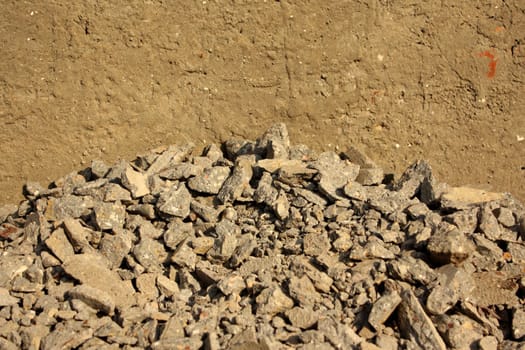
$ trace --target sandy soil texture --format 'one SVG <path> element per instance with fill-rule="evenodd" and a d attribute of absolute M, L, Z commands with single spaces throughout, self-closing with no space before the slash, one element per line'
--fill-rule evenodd
<path fill-rule="evenodd" d="M 318 150 L 343 149 L 351 143 L 360 146 L 388 172 L 399 173 L 417 158 L 429 159 L 439 179 L 454 185 L 465 184 L 510 192 L 525 201 L 525 3 L 521 1 L 468 1 L 410 2 L 390 0 L 354 1 L 212 1 L 100 0 L 78 1 L 52 0 L 43 2 L 4 0 L 0 14 L 0 121 L 3 129 L 0 147 L 0 204 L 20 201 L 23 182 L 30 180 L 45 184 L 71 171 L 88 166 L 93 158 L 112 162 L 120 157 L 130 159 L 135 155 L 162 144 L 193 142 L 202 145 L 234 137 L 253 138 L 277 120 L 287 123 L 292 139 Z"/>

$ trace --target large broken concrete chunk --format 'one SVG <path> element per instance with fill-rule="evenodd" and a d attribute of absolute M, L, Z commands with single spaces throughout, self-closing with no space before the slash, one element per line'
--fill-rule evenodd
<path fill-rule="evenodd" d="M 186 187 L 182 182 L 178 186 L 174 186 L 170 188 L 166 191 L 161 194 L 158 201 L 157 206 L 160 211 L 166 214 L 182 218 L 185 218 L 189 215 L 190 211 L 191 195 Z"/>
<path fill-rule="evenodd" d="M 122 175 L 122 182 L 123 186 L 129 190 L 134 198 L 139 198 L 144 196 L 150 193 L 150 191 L 148 183 L 148 179 L 147 175 L 134 170 L 131 166 L 127 166 L 125 170 Z"/>
<path fill-rule="evenodd" d="M 115 302 L 113 297 L 108 294 L 108 293 L 88 285 L 81 285 L 73 288 L 67 292 L 68 296 L 74 299 L 78 299 L 82 301 L 91 307 L 106 314 L 111 315 L 114 313 L 115 306 Z"/>
<path fill-rule="evenodd" d="M 69 257 L 62 265 L 66 273 L 78 280 L 83 284 L 100 290 L 106 293 L 112 297 L 115 304 L 119 307 L 124 307 L 131 304 L 133 301 L 134 288 L 129 281 L 123 281 L 118 274 L 107 267 L 106 262 L 101 256 L 92 254 L 79 254 Z"/>

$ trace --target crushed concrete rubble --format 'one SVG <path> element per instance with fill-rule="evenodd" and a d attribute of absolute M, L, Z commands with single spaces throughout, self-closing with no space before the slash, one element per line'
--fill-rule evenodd
<path fill-rule="evenodd" d="M 200 153 L 191 145 L 158 148 L 130 162 L 123 161 L 111 166 L 95 160 L 89 168 L 67 175 L 46 187 L 30 182 L 24 189 L 26 200 L 18 204 L 0 207 L 0 349 L 335 349 L 525 349 L 525 209 L 510 195 L 439 184 L 426 161 L 417 161 L 396 181 L 355 146 L 339 154 L 331 151 L 318 154 L 301 145 L 291 145 L 285 124 L 274 125 L 256 141 L 230 140 L 219 146 L 212 143 Z"/>

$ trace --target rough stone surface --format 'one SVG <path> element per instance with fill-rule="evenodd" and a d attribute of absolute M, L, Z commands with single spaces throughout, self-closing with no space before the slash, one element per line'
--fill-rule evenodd
<path fill-rule="evenodd" d="M 1 349 L 118 349 L 295 349 L 519 349 L 525 337 L 522 296 L 525 292 L 523 206 L 511 197 L 448 187 L 436 180 L 428 163 L 418 160 L 396 182 L 383 175 L 383 171 L 356 147 L 340 154 L 330 151 L 318 155 L 304 146 L 291 146 L 285 125 L 276 125 L 256 141 L 239 140 L 227 141 L 222 149 L 217 145 L 207 146 L 202 154 L 193 154 L 193 145 L 161 147 L 140 156 L 132 162 L 121 161 L 110 167 L 95 161 L 90 169 L 66 175 L 48 188 L 29 183 L 24 189 L 27 199 L 19 205 L 0 208 L 0 345 Z"/>

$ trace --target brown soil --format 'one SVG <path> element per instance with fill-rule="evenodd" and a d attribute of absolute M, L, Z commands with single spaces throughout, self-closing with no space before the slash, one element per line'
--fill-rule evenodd
<path fill-rule="evenodd" d="M 4 0 L 0 14 L 1 59 L 0 64 L 0 119 L 3 127 L 0 147 L 0 204 L 21 200 L 21 187 L 26 180 L 47 183 L 71 171 L 87 166 L 93 158 L 112 162 L 120 157 L 128 159 L 157 145 L 193 141 L 199 145 L 235 137 L 253 138 L 277 120 L 287 123 L 293 143 L 304 143 L 316 149 L 341 149 L 350 144 L 358 144 L 387 171 L 398 173 L 418 157 L 428 159 L 440 180 L 456 185 L 465 184 L 510 192 L 525 200 L 525 5 L 519 1 L 475 1 L 403 2 L 390 0 L 358 1 L 188 1 L 166 2 L 153 0 L 27 1 Z"/>

